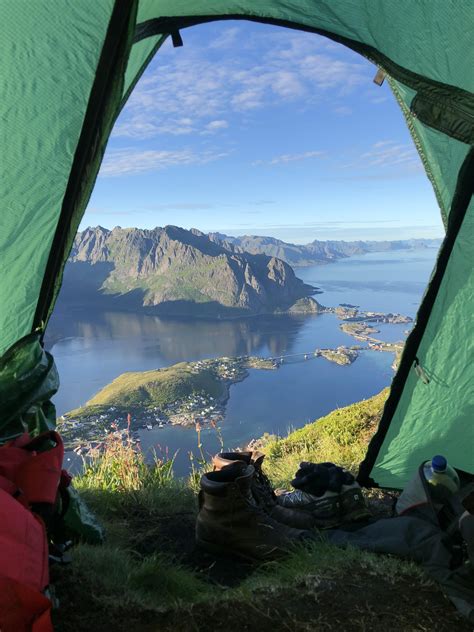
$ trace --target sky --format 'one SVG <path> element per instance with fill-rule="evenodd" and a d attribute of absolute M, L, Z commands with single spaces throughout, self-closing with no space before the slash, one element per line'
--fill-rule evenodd
<path fill-rule="evenodd" d="M 182 32 L 184 47 L 174 48 L 169 40 L 162 46 L 140 80 L 115 125 L 81 229 L 92 225 L 152 228 L 169 224 L 236 235 L 267 235 L 295 243 L 306 243 L 316 239 L 403 239 L 413 237 L 440 237 L 443 233 L 438 206 L 400 110 L 386 82 L 380 87 L 373 82 L 377 67 L 355 53 L 323 37 L 267 25 L 229 21 L 193 27 Z"/>

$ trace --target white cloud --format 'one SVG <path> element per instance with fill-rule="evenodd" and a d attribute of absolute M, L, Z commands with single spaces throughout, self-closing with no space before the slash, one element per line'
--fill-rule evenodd
<path fill-rule="evenodd" d="M 334 109 L 335 113 L 341 116 L 347 116 L 352 115 L 353 111 L 350 107 L 344 106 L 339 106 Z"/>
<path fill-rule="evenodd" d="M 379 95 L 381 96 L 376 96 L 372 97 L 369 99 L 371 103 L 377 105 L 383 103 L 387 101 L 389 97 L 385 95 Z"/>
<path fill-rule="evenodd" d="M 422 171 L 422 165 L 419 156 L 413 144 L 402 143 L 392 140 L 382 140 L 375 143 L 367 150 L 358 155 L 356 159 L 347 164 L 343 165 L 343 168 L 355 168 L 362 169 L 373 168 L 402 167 L 410 171 Z"/>
<path fill-rule="evenodd" d="M 283 154 L 275 157 L 269 160 L 258 160 L 252 163 L 253 166 L 264 165 L 271 165 L 284 164 L 292 162 L 301 161 L 308 159 L 325 156 L 327 152 L 316 150 L 311 151 L 307 151 L 302 153 L 294 154 Z"/>
<path fill-rule="evenodd" d="M 265 33 L 248 41 L 240 37 L 240 28 L 229 28 L 207 46 L 193 42 L 183 48 L 160 51 L 152 65 L 136 87 L 113 132 L 114 136 L 145 139 L 161 134 L 182 135 L 212 131 L 217 133 L 226 127 L 208 127 L 215 121 L 228 120 L 229 114 L 250 111 L 277 105 L 283 102 L 294 102 L 303 108 L 320 101 L 343 97 L 365 83 L 370 84 L 371 75 L 363 63 L 340 58 L 340 50 L 334 52 L 323 39 L 313 35 L 300 33 L 296 35 L 283 29 L 276 33 Z"/>
<path fill-rule="evenodd" d="M 201 133 L 205 134 L 209 134 L 228 128 L 229 126 L 228 122 L 225 120 L 219 119 L 221 120 L 215 120 L 211 121 L 205 125 L 205 130 Z"/>
<path fill-rule="evenodd" d="M 111 177 L 127 175 L 134 175 L 147 172 L 159 170 L 178 165 L 205 164 L 223 158 L 228 154 L 224 152 L 218 153 L 209 152 L 195 153 L 192 149 L 172 150 L 139 150 L 131 148 L 109 151 L 101 167 L 100 176 L 105 177 Z"/>
<path fill-rule="evenodd" d="M 361 154 L 360 159 L 366 167 L 379 166 L 383 167 L 403 164 L 405 165 L 416 166 L 420 165 L 420 160 L 415 148 L 411 145 L 402 143 L 398 143 L 394 141 L 382 141 L 374 144 L 370 150 Z"/>
<path fill-rule="evenodd" d="M 238 37 L 241 33 L 241 30 L 237 27 L 230 27 L 232 28 L 227 28 L 217 37 L 209 43 L 209 48 L 214 49 L 227 49 L 233 46 L 237 43 Z"/>
<path fill-rule="evenodd" d="M 115 136 L 131 138 L 137 140 L 144 139 L 161 134 L 168 134 L 177 136 L 190 134 L 197 131 L 190 118 L 177 118 L 169 117 L 165 123 L 160 124 L 156 122 L 146 121 L 144 117 L 135 117 L 128 121 L 120 121 L 114 129 Z"/>
<path fill-rule="evenodd" d="M 177 202 L 175 203 L 169 203 L 155 204 L 144 206 L 145 210 L 155 211 L 170 210 L 207 210 L 215 208 L 215 204 L 204 202 L 201 203 L 197 202 L 193 203 L 185 202 Z"/>
<path fill-rule="evenodd" d="M 385 147 L 386 146 L 391 145 L 395 142 L 392 140 L 380 140 L 373 144 L 372 147 L 375 148 Z"/>
<path fill-rule="evenodd" d="M 274 204 L 277 202 L 275 200 L 261 199 L 259 200 L 257 200 L 249 202 L 249 204 L 250 204 L 258 206 L 262 206 Z"/>

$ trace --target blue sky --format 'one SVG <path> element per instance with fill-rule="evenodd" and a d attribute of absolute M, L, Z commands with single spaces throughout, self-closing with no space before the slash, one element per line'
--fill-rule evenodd
<path fill-rule="evenodd" d="M 270 26 L 241 22 L 223 22 L 195 27 L 183 31 L 184 47 L 175 49 L 167 41 L 145 72 L 115 126 L 93 194 L 80 228 L 90 225 L 154 227 L 169 224 L 229 233 L 269 235 L 301 244 L 316 239 L 387 239 L 442 236 L 442 227 L 437 204 L 399 108 L 386 83 L 380 87 L 373 83 L 376 68 L 362 57 L 322 37 Z"/>

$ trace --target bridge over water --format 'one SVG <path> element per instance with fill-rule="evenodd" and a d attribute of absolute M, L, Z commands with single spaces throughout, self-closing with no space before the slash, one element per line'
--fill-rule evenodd
<path fill-rule="evenodd" d="M 273 356 L 268 358 L 269 361 L 274 361 L 278 363 L 284 363 L 285 361 L 294 362 L 304 361 L 312 359 L 321 356 L 321 351 L 334 351 L 334 349 L 318 349 L 308 352 L 303 352 Z"/>

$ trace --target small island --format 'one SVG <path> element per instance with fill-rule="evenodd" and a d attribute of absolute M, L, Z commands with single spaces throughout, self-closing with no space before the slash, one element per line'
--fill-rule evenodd
<path fill-rule="evenodd" d="M 315 354 L 324 358 L 339 365 L 350 365 L 358 358 L 359 354 L 357 348 L 351 347 L 340 346 L 335 349 L 322 349 L 318 350 Z"/>
<path fill-rule="evenodd" d="M 376 340 L 370 336 L 375 333 L 379 333 L 380 331 L 370 325 L 365 321 L 353 322 L 346 322 L 346 321 L 340 324 L 340 329 L 344 332 L 359 340 L 363 341 L 367 341 Z"/>
<path fill-rule="evenodd" d="M 344 321 L 339 325 L 342 331 L 360 341 L 366 342 L 368 350 L 394 353 L 395 357 L 391 369 L 396 370 L 399 364 L 404 345 L 404 341 L 392 342 L 385 342 L 373 336 L 380 331 L 372 325 L 376 323 L 391 324 L 406 324 L 412 322 L 412 318 L 396 313 L 386 313 L 368 311 L 364 312 L 359 311 L 356 306 L 341 304 L 335 311 L 336 315 Z M 410 333 L 405 330 L 405 334 Z"/>

